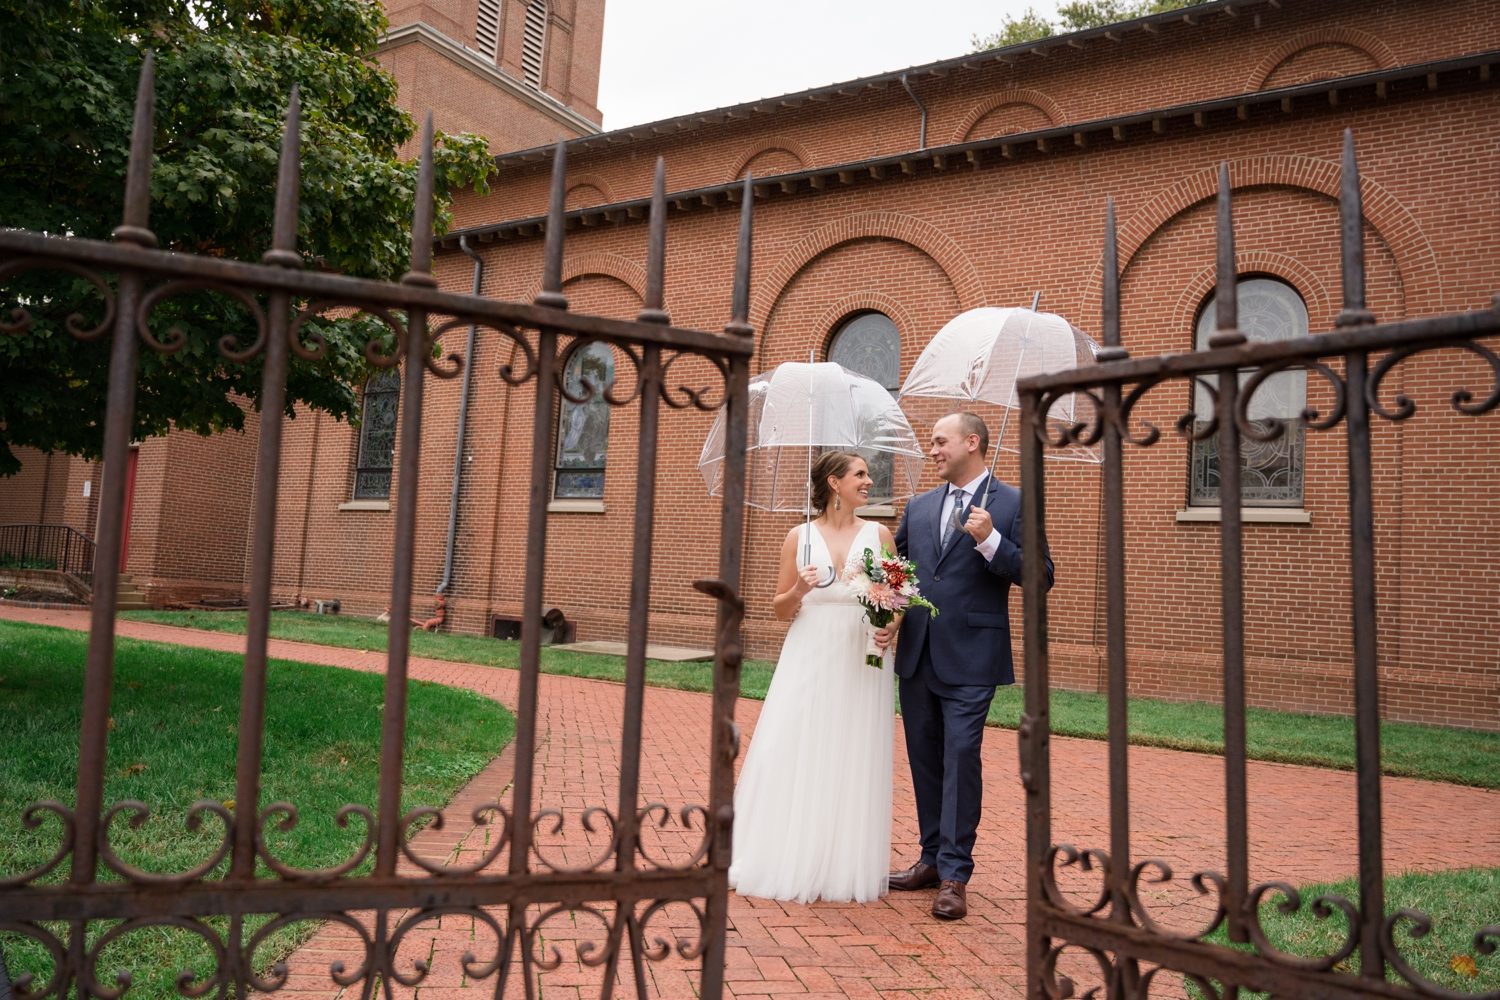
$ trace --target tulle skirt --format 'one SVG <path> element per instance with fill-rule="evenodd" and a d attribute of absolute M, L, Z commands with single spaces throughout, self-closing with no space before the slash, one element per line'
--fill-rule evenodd
<path fill-rule="evenodd" d="M 889 652 L 879 670 L 865 663 L 868 628 L 862 608 L 851 600 L 837 603 L 805 603 L 788 633 L 736 787 L 733 856 L 728 882 L 742 895 L 793 901 L 872 901 L 887 893 L 892 815 L 894 677 Z"/>

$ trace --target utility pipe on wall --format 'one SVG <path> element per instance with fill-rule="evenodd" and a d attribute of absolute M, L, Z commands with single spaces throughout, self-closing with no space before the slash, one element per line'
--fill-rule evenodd
<path fill-rule="evenodd" d="M 902 86 L 919 108 L 921 113 L 921 118 L 919 142 L 919 150 L 924 150 L 926 146 L 926 132 L 928 113 L 926 106 L 917 96 L 907 79 L 907 73 L 902 73 L 901 78 Z"/>
<path fill-rule="evenodd" d="M 457 520 L 465 439 L 466 422 L 477 329 L 474 323 L 468 327 L 457 428 L 443 579 L 434 592 L 439 595 L 444 594 L 452 582 Z M 459 241 L 461 250 L 474 261 L 473 284 L 472 295 L 480 295 L 483 269 L 481 256 L 469 246 L 467 235 L 461 235 Z"/>

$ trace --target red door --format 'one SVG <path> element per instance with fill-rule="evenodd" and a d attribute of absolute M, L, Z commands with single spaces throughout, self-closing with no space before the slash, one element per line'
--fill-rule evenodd
<path fill-rule="evenodd" d="M 130 531 L 133 509 L 133 496 L 136 479 L 137 463 L 139 452 L 138 448 L 130 448 L 128 454 L 124 507 L 124 514 L 122 526 L 122 539 L 119 572 L 125 573 L 129 546 Z"/>

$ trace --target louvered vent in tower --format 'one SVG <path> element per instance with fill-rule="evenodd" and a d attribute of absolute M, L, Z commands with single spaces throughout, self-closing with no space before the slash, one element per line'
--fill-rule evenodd
<path fill-rule="evenodd" d="M 476 42 L 479 52 L 491 60 L 495 58 L 501 0 L 479 0 L 476 30 Z"/>
<path fill-rule="evenodd" d="M 547 14 L 546 0 L 530 0 L 527 7 L 524 34 L 522 64 L 525 81 L 531 87 L 540 89 Z"/>

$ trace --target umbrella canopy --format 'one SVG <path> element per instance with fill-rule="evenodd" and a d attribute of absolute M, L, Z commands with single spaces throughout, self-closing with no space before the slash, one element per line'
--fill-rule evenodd
<path fill-rule="evenodd" d="M 890 393 L 877 382 L 834 363 L 787 362 L 749 381 L 747 460 L 747 504 L 764 510 L 807 513 L 811 464 L 826 450 L 849 450 L 863 455 L 876 482 L 869 499 L 872 505 L 915 495 L 924 454 L 905 414 Z M 711 495 L 721 495 L 726 412 L 721 408 L 705 442 L 698 466 Z"/>
<path fill-rule="evenodd" d="M 962 313 L 944 326 L 921 353 L 900 391 L 901 406 L 917 420 L 929 423 L 954 408 L 984 409 L 975 403 L 1001 408 L 997 450 L 1017 452 L 1016 417 L 1010 412 L 1021 407 L 1016 381 L 1029 376 L 1062 371 L 1095 363 L 1099 345 L 1061 316 L 1026 309 L 985 307 Z M 1092 401 L 1070 394 L 1053 403 L 1048 419 L 1066 424 L 1092 418 Z M 1061 450 L 1047 449 L 1048 457 L 1095 462 L 1100 460 L 1095 449 L 1076 446 Z"/>

